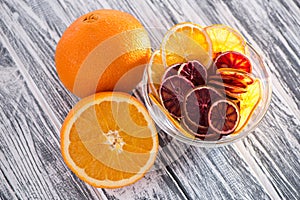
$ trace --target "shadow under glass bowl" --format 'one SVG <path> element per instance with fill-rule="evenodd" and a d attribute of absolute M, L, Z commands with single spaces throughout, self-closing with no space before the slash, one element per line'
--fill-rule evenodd
<path fill-rule="evenodd" d="M 146 69 L 143 75 L 142 86 L 142 94 L 144 98 L 146 106 L 152 118 L 160 129 L 161 129 L 169 135 L 178 140 L 187 144 L 200 147 L 214 147 L 226 145 L 240 140 L 245 137 L 249 134 L 255 129 L 262 119 L 266 113 L 268 109 L 270 103 L 272 90 L 270 74 L 266 64 L 263 60 L 259 53 L 249 44 L 247 44 L 247 54 L 252 64 L 252 73 L 255 77 L 260 79 L 262 88 L 262 96 L 258 106 L 256 108 L 246 126 L 238 134 L 234 134 L 226 136 L 223 136 L 220 140 L 214 141 L 195 139 L 188 137 L 178 128 L 174 124 L 164 113 L 161 109 L 149 96 L 151 90 L 148 83 L 148 73 Z"/>

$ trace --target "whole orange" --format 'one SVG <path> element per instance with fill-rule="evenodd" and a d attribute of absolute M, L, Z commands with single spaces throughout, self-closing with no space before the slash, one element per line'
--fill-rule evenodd
<path fill-rule="evenodd" d="M 115 90 L 126 92 L 132 90 L 141 79 L 144 67 L 148 62 L 151 54 L 150 41 L 147 32 L 141 23 L 131 14 L 116 10 L 104 10 L 95 10 L 80 17 L 76 20 L 66 29 L 57 45 L 55 56 L 56 68 L 60 79 L 65 86 L 69 90 L 79 97 L 84 97 L 98 92 Z"/>

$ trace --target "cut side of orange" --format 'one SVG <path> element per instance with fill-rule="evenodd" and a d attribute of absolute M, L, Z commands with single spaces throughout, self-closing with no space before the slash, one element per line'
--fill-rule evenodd
<path fill-rule="evenodd" d="M 82 99 L 70 112 L 66 118 L 61 129 L 61 149 L 64 160 L 70 169 L 82 180 L 96 187 L 107 188 L 117 188 L 131 184 L 142 178 L 145 173 L 149 170 L 154 163 L 158 150 L 158 138 L 155 126 L 145 107 L 136 99 L 128 94 L 117 92 L 102 92 Z"/>
<path fill-rule="evenodd" d="M 204 28 L 211 40 L 213 49 L 213 56 L 214 58 L 220 54 L 221 53 L 228 51 L 234 51 L 239 52 L 245 55 L 245 51 L 246 43 L 242 35 L 236 30 L 228 26 L 219 24 L 217 24 L 215 25 L 208 26 Z"/>
<path fill-rule="evenodd" d="M 262 96 L 262 88 L 261 83 L 259 79 L 255 79 L 254 83 L 248 86 L 247 88 L 247 92 L 243 94 L 241 94 L 239 98 L 240 102 L 240 120 L 238 125 L 234 133 L 238 133 L 246 126 L 252 115 L 254 111 L 258 105 L 261 100 Z"/>
<path fill-rule="evenodd" d="M 165 67 L 166 68 L 174 64 L 182 63 L 187 61 L 196 60 L 208 68 L 211 64 L 212 60 L 212 47 L 210 39 L 208 35 L 201 26 L 189 22 L 181 23 L 174 26 L 167 32 L 162 41 L 161 48 L 162 60 Z"/>
<path fill-rule="evenodd" d="M 149 63 L 147 67 L 148 75 L 148 82 L 153 93 L 156 97 L 159 97 L 158 92 L 159 88 L 161 83 L 162 77 L 165 71 L 164 64 L 163 66 L 161 55 L 159 50 L 155 50 L 157 51 L 153 52 L 152 56 Z"/>

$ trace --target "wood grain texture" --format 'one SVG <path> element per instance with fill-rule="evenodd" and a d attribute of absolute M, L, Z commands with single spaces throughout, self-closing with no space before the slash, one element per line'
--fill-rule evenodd
<path fill-rule="evenodd" d="M 0 7 L 0 110 L 0 159 L 0 199 L 7 199 L 213 199 L 300 199 L 300 181 L 299 177 L 300 165 L 299 138 L 300 128 L 299 93 L 300 77 L 300 3 L 296 0 L 276 0 L 272 1 L 262 0 L 230 0 L 226 1 L 214 0 L 197 1 L 149 0 L 145 1 L 123 0 L 118 1 L 26 0 L 0 0 Z M 248 137 L 235 145 L 214 149 L 194 148 L 175 141 L 160 131 L 160 152 L 154 168 L 140 181 L 130 186 L 114 190 L 95 190 L 77 179 L 65 166 L 59 153 L 59 129 L 70 108 L 79 100 L 62 86 L 55 71 L 54 54 L 56 45 L 65 28 L 80 15 L 99 8 L 111 8 L 126 11 L 137 17 L 146 27 L 155 44 L 159 43 L 162 34 L 170 27 L 178 22 L 191 21 L 204 25 L 219 23 L 227 24 L 240 30 L 247 40 L 262 52 L 272 74 L 273 84 L 273 96 L 269 111 L 259 127 Z M 161 32 L 152 32 L 153 27 L 159 27 Z"/>
<path fill-rule="evenodd" d="M 176 182 L 173 178 L 165 169 L 165 167 L 161 168 L 162 167 L 156 168 L 154 167 L 148 172 L 142 180 L 124 188 L 115 189 L 111 190 L 104 190 L 104 194 L 105 194 L 107 199 L 131 199 L 135 200 L 142 199 L 178 199 L 183 200 L 188 198 L 185 195 L 179 188 Z M 156 161 L 157 166 L 163 165 Z"/>
<path fill-rule="evenodd" d="M 62 160 L 59 147 L 57 129 L 46 114 L 41 108 L 31 92 L 28 85 L 25 80 L 24 76 L 20 72 L 9 51 L 11 47 L 7 45 L 6 41 L 1 39 L 0 52 L 1 52 L 0 71 L 1 82 L 0 97 L 0 119 L 1 123 L 0 128 L 0 169 L 0 195 L 1 199 L 82 199 L 97 198 L 97 194 L 88 186 L 79 181 L 67 168 Z"/>

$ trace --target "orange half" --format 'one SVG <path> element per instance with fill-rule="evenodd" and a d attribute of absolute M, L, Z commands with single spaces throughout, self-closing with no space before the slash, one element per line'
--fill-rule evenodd
<path fill-rule="evenodd" d="M 116 188 L 131 184 L 142 178 L 145 173 L 150 169 L 154 162 L 158 151 L 158 135 L 154 123 L 151 118 L 146 109 L 138 100 L 128 94 L 117 92 L 104 92 L 84 98 L 70 111 L 63 124 L 61 130 L 61 149 L 64 160 L 70 169 L 82 180 L 96 187 L 107 188 Z"/>

